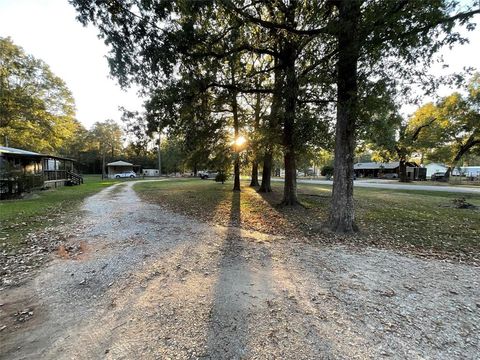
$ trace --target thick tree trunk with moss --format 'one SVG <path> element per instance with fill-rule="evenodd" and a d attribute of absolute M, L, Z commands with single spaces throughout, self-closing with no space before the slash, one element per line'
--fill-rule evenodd
<path fill-rule="evenodd" d="M 284 155 L 285 173 L 284 190 L 284 194 L 283 198 L 282 205 L 286 205 L 289 206 L 298 204 L 297 192 L 296 173 L 296 169 L 295 156 L 294 152 L 290 152 L 287 148 Z"/>
<path fill-rule="evenodd" d="M 358 78 L 357 71 L 359 55 L 359 42 L 358 25 L 360 14 L 360 3 L 356 0 L 343 0 L 335 3 L 339 11 L 338 50 L 337 81 L 337 114 L 334 171 L 334 179 L 332 201 L 332 206 L 330 214 L 330 226 L 333 231 L 341 233 L 350 233 L 358 230 L 355 223 L 353 193 L 353 167 L 355 144 L 356 121 L 358 114 Z"/>

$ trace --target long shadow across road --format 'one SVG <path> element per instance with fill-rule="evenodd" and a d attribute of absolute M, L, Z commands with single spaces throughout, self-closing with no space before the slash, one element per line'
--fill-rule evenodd
<path fill-rule="evenodd" d="M 256 318 L 261 310 L 266 307 L 268 298 L 272 297 L 270 252 L 264 247 L 252 254 L 251 248 L 255 247 L 253 239 L 246 238 L 239 226 L 241 218 L 240 209 L 240 201 L 241 193 L 233 191 L 230 218 L 230 225 L 227 231 L 223 245 L 220 250 L 220 259 L 218 265 L 218 279 L 213 290 L 213 303 L 210 315 L 210 322 L 207 341 L 208 357 L 215 359 L 238 359 L 252 356 L 249 349 L 249 344 L 252 340 L 250 334 Z"/>

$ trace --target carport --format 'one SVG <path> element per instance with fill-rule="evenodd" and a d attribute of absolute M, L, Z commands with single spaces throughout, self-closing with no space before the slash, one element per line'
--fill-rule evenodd
<path fill-rule="evenodd" d="M 112 162 L 107 164 L 107 170 L 108 178 L 115 178 L 116 175 L 125 172 L 130 171 L 134 171 L 134 165 L 131 163 L 126 162 L 121 160 L 119 161 Z"/>

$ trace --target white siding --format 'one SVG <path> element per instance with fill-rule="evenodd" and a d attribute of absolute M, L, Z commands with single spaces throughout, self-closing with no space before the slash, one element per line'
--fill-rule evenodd
<path fill-rule="evenodd" d="M 425 165 L 425 167 L 427 170 L 426 176 L 427 178 L 431 178 L 431 174 L 432 175 L 437 172 L 444 173 L 446 172 L 448 168 L 445 166 L 441 164 L 435 163 L 431 163 L 427 165 Z"/>

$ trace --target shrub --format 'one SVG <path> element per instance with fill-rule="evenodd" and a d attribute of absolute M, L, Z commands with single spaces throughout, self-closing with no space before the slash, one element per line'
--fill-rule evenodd
<path fill-rule="evenodd" d="M 334 167 L 330 165 L 325 165 L 321 170 L 321 175 L 324 176 L 329 176 L 333 175 Z"/>
<path fill-rule="evenodd" d="M 217 182 L 221 182 L 223 185 L 224 183 L 228 178 L 228 175 L 224 172 L 220 172 L 216 175 L 215 180 Z"/>

